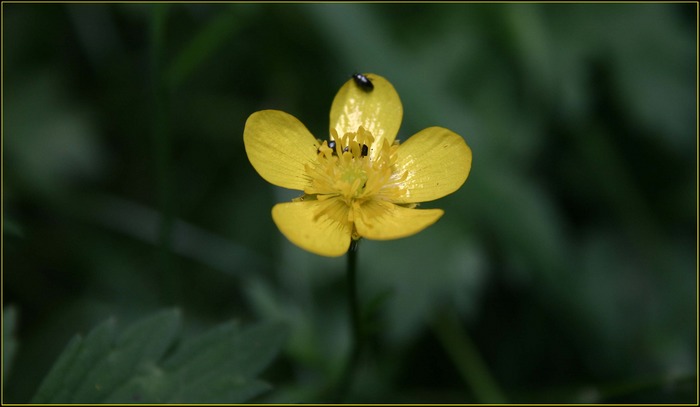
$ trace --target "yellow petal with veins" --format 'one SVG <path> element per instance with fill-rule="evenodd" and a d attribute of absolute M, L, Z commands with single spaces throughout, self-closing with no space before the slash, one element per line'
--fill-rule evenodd
<path fill-rule="evenodd" d="M 400 145 L 397 151 L 396 174 L 406 174 L 406 178 L 399 186 L 399 195 L 393 201 L 399 203 L 415 203 L 435 200 L 454 192 L 465 182 L 470 172 L 472 160 L 472 152 L 462 137 L 447 129 L 439 127 L 430 127 L 419 132 Z"/>
<path fill-rule="evenodd" d="M 373 74 L 364 74 L 373 83 L 373 90 L 367 91 L 358 86 L 353 78 L 349 80 L 340 88 L 333 101 L 330 114 L 330 126 L 331 132 L 335 131 L 341 137 L 346 133 L 355 133 L 361 125 L 374 136 L 374 141 L 369 148 L 369 155 L 372 159 L 386 138 L 390 145 L 395 139 L 401 124 L 403 112 L 401 101 L 394 87 L 383 77 Z"/>
<path fill-rule="evenodd" d="M 264 110 L 252 114 L 246 122 L 244 132 L 244 144 L 249 160 L 257 172 L 267 181 L 275 185 L 294 190 L 303 190 L 310 182 L 305 173 L 305 165 L 316 160 L 317 152 L 319 145 L 317 141 L 304 125 L 293 116 L 281 111 L 271 110 Z"/>
<path fill-rule="evenodd" d="M 373 200 L 365 203 L 355 210 L 355 226 L 359 235 L 368 239 L 381 240 L 397 239 L 413 235 L 433 224 L 445 213 L 440 209 L 427 209 L 423 210 L 406 208 L 384 201 L 379 201 Z"/>
<path fill-rule="evenodd" d="M 347 221 L 348 215 L 348 207 L 338 199 L 328 199 L 324 201 L 315 200 L 277 204 L 273 207 L 272 212 L 273 220 L 285 237 L 296 245 L 310 252 L 323 256 L 336 257 L 345 254 L 349 247 L 353 225 Z"/>

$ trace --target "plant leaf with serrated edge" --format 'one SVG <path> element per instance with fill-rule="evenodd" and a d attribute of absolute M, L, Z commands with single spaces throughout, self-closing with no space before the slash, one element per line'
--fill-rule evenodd
<path fill-rule="evenodd" d="M 60 401 L 70 402 L 70 395 L 74 393 L 75 388 L 80 384 L 87 369 L 83 367 L 98 358 L 102 354 L 108 353 L 110 339 L 113 335 L 114 327 L 114 319 L 109 319 L 96 327 L 83 339 L 80 335 L 76 335 L 69 343 L 42 383 L 32 400 L 32 403 L 40 404 Z"/>
<path fill-rule="evenodd" d="M 183 343 L 174 354 L 163 362 L 161 370 L 153 370 L 147 374 L 136 378 L 121 389 L 110 402 L 116 402 L 124 398 L 136 399 L 140 402 L 179 403 L 238 403 L 243 402 L 269 389 L 269 385 L 255 379 L 256 375 L 271 362 L 285 339 L 285 329 L 282 325 L 274 323 L 263 323 L 242 331 L 235 322 L 230 322 L 221 325 L 201 335 Z"/>
<path fill-rule="evenodd" d="M 72 357 L 64 358 L 65 352 L 45 380 L 36 395 L 33 402 L 40 403 L 62 402 L 67 403 L 101 403 L 105 397 L 109 395 L 133 376 L 158 361 L 173 342 L 179 329 L 180 319 L 179 310 L 167 310 L 155 314 L 131 325 L 118 336 L 114 319 L 111 319 L 95 328 L 83 341 L 79 337 L 72 342 L 77 342 L 76 349 L 70 348 Z"/>
<path fill-rule="evenodd" d="M 242 403 L 269 389 L 270 385 L 256 379 L 256 375 L 270 363 L 282 345 L 287 330 L 278 323 L 263 323 L 241 331 L 234 322 L 222 324 L 201 335 L 183 342 L 169 357 L 161 360 L 174 343 L 180 327 L 180 313 L 174 309 L 157 313 L 132 325 L 119 334 L 113 319 L 98 325 L 84 339 L 76 335 L 44 380 L 33 399 L 33 403 L 192 403 Z"/>
<path fill-rule="evenodd" d="M 74 403 L 100 402 L 112 392 L 120 387 L 132 377 L 139 374 L 144 370 L 148 370 L 158 362 L 176 339 L 180 329 L 180 312 L 175 310 L 170 310 L 155 314 L 153 317 L 146 318 L 132 325 L 117 338 L 110 353 L 93 367 L 88 374 L 88 380 L 84 381 L 74 394 Z"/>

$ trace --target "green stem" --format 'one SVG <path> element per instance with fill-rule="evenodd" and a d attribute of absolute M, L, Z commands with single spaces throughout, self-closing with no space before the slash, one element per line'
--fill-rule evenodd
<path fill-rule="evenodd" d="M 172 234 L 174 219 L 171 171 L 171 146 L 169 132 L 169 95 L 163 79 L 163 64 L 165 49 L 165 38 L 167 10 L 167 5 L 154 5 L 151 26 L 151 75 L 153 116 L 152 117 L 152 132 L 155 161 L 155 172 L 157 181 L 158 203 L 161 214 L 158 234 L 159 244 L 159 271 L 161 275 L 161 286 L 163 290 L 163 300 L 167 303 L 173 302 L 176 296 L 176 288 L 172 285 L 175 280 L 172 276 L 173 270 L 172 245 Z"/>
<path fill-rule="evenodd" d="M 478 402 L 485 404 L 503 404 L 507 402 L 506 398 L 487 368 L 474 343 L 464 328 L 455 312 L 449 310 L 440 313 L 433 325 L 433 329 L 445 349 L 458 369 L 463 379 L 472 390 Z"/>
<path fill-rule="evenodd" d="M 338 389 L 336 393 L 337 402 L 343 402 L 352 387 L 362 348 L 362 338 L 363 334 L 361 321 L 357 287 L 356 266 L 357 257 L 358 241 L 352 239 L 347 255 L 347 295 L 350 311 L 351 330 L 352 334 L 350 353 L 342 374 L 339 381 Z"/>
<path fill-rule="evenodd" d="M 347 296 L 350 307 L 352 326 L 352 333 L 354 348 L 352 349 L 359 349 L 361 343 L 362 331 L 357 286 L 357 282 L 356 261 L 357 257 L 358 241 L 352 240 L 348 253 L 347 270 L 348 279 Z"/>

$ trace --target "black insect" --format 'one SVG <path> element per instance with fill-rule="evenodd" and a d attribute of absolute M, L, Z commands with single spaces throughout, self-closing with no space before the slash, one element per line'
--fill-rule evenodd
<path fill-rule="evenodd" d="M 371 80 L 364 75 L 359 73 L 356 73 L 352 75 L 352 76 L 356 85 L 361 89 L 366 92 L 370 92 L 374 89 L 374 85 L 372 84 Z"/>
<path fill-rule="evenodd" d="M 364 144 L 363 144 L 361 148 L 361 157 L 364 157 L 368 155 L 368 146 Z"/>
<path fill-rule="evenodd" d="M 367 145 L 362 143 L 360 156 L 363 157 L 367 156 L 369 151 L 369 149 Z M 345 152 L 349 151 L 349 146 L 348 148 L 347 146 L 343 148 L 343 152 Z"/>
<path fill-rule="evenodd" d="M 328 147 L 333 150 L 331 155 L 337 155 L 336 148 L 336 142 L 332 140 L 327 142 Z M 366 144 L 362 144 L 361 149 L 360 156 L 363 157 L 367 156 L 369 152 L 369 148 Z M 350 147 L 349 146 L 345 146 L 342 150 L 342 152 L 346 152 L 350 151 Z M 320 153 L 320 149 L 317 149 L 317 153 Z"/>

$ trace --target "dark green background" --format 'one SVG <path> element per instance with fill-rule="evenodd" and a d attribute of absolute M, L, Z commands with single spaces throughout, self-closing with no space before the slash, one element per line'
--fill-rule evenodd
<path fill-rule="evenodd" d="M 286 321 L 292 332 L 284 352 L 263 376 L 276 387 L 258 402 L 316 402 L 316 394 L 338 374 L 349 346 L 344 285 L 344 259 L 320 258 L 289 244 L 271 222 L 270 207 L 297 194 L 268 185 L 249 165 L 241 138 L 246 117 L 259 109 L 281 109 L 297 117 L 319 138 L 327 138 L 329 107 L 337 89 L 356 71 L 380 74 L 392 82 L 403 101 L 404 117 L 399 140 L 435 124 L 461 134 L 473 150 L 473 168 L 467 183 L 455 194 L 423 206 L 446 210 L 440 222 L 414 237 L 388 242 L 361 241 L 358 273 L 363 304 L 376 303 L 372 337 L 352 399 L 359 402 L 469 403 L 502 400 L 513 402 L 696 402 L 697 330 L 697 263 L 696 4 L 11 4 L 3 3 L 3 173 L 4 213 L 3 304 L 17 310 L 17 351 L 4 381 L 5 402 L 27 402 L 70 337 L 111 316 L 127 322 L 169 305 L 181 308 L 188 332 L 195 333 L 229 319 Z M 466 379 L 459 371 L 481 365 L 485 367 Z"/>

